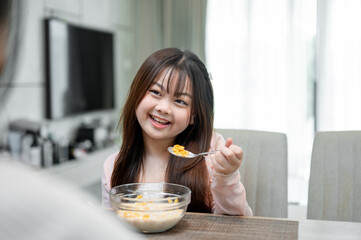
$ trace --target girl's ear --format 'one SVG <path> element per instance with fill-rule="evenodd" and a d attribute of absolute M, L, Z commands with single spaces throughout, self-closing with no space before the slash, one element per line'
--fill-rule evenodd
<path fill-rule="evenodd" d="M 192 115 L 190 119 L 189 125 L 190 123 L 190 125 L 194 124 L 194 115 Z"/>

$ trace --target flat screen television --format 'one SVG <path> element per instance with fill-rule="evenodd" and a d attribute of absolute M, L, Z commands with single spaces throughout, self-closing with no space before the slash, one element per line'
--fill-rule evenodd
<path fill-rule="evenodd" d="M 113 33 L 105 31 L 96 30 L 70 24 L 61 20 L 55 19 L 45 19 L 45 37 L 46 93 L 46 118 L 51 119 L 57 119 L 89 112 L 114 109 L 114 82 L 113 49 Z"/>

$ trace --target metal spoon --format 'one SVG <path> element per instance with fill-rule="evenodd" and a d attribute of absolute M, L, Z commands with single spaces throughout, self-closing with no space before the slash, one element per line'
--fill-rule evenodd
<path fill-rule="evenodd" d="M 190 158 L 194 158 L 201 155 L 213 154 L 219 151 L 221 150 L 218 150 L 206 152 L 195 154 L 189 151 L 188 152 L 188 156 L 184 156 L 179 154 L 177 154 L 173 151 L 173 147 L 168 147 L 167 150 L 173 155 L 178 156 L 176 157 Z"/>

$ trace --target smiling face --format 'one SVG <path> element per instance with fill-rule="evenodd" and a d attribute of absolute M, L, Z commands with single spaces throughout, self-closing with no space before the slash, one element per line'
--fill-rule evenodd
<path fill-rule="evenodd" d="M 166 140 L 173 142 L 176 136 L 187 128 L 189 124 L 192 124 L 191 119 L 191 113 L 192 101 L 190 81 L 187 77 L 184 88 L 177 89 L 177 81 L 172 79 L 178 79 L 173 72 L 169 78 L 170 71 L 165 71 L 165 73 L 160 75 L 153 83 L 148 90 L 136 109 L 136 117 L 142 129 L 144 139 L 161 140 Z"/>

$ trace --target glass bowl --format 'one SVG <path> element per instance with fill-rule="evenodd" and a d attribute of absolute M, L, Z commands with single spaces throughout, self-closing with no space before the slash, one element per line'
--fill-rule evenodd
<path fill-rule="evenodd" d="M 130 223 L 140 231 L 145 233 L 162 232 L 174 227 L 184 215 L 185 213 L 191 198 L 191 190 L 187 187 L 181 185 L 168 183 L 132 183 L 117 186 L 112 188 L 109 193 L 110 197 L 110 202 L 113 209 L 121 218 Z"/>

